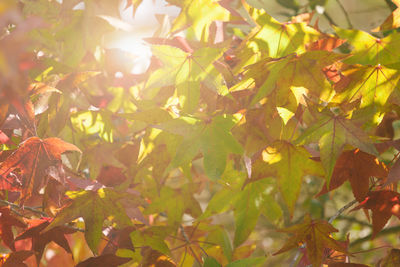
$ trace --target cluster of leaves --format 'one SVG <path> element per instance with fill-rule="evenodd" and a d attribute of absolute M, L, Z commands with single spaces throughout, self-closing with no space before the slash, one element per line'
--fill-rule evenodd
<path fill-rule="evenodd" d="M 352 251 L 348 229 L 341 229 L 342 242 L 332 235 L 337 229 L 333 226 L 345 210 L 358 201 L 352 211 L 363 210 L 364 214 L 351 213 L 351 220 L 369 226 L 368 221 L 372 215 L 372 238 L 379 236 L 393 214 L 400 219 L 400 195 L 397 191 L 397 183 L 400 178 L 399 142 L 392 124 L 400 116 L 400 58 L 399 7 L 373 33 L 331 25 L 330 33 L 319 30 L 317 13 L 302 13 L 283 23 L 276 20 L 255 1 L 166 1 L 180 8 L 180 12 L 169 27 L 169 19 L 160 19 L 160 27 L 146 42 L 151 46 L 152 58 L 147 71 L 141 74 L 132 74 L 124 52 L 106 48 L 104 42 L 126 23 L 120 19 L 119 1 L 99 0 L 50 1 L 46 0 L 2 0 L 0 6 L 0 208 L 1 266 L 132 266 L 182 266 L 231 267 L 272 265 L 284 261 L 301 266 L 369 266 L 350 262 L 358 252 Z M 399 266 L 400 253 L 395 243 L 389 243 L 387 257 L 373 257 L 379 266 Z M 324 208 L 334 203 L 325 196 L 343 191 L 350 201 L 348 181 L 355 200 L 339 210 Z M 299 13 L 301 9 L 297 1 L 279 0 L 280 4 Z M 292 235 L 279 250 L 281 237 L 280 231 Z M 135 11 L 142 1 L 127 1 L 127 6 Z M 327 1 L 309 1 L 310 11 Z M 174 35 L 178 32 L 184 33 L 185 38 Z"/>

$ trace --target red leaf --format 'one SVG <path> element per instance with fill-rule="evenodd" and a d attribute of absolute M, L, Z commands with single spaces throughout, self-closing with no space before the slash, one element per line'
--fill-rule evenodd
<path fill-rule="evenodd" d="M 21 228 L 25 228 L 26 224 L 21 220 L 11 214 L 11 211 L 9 207 L 5 206 L 4 207 L 0 207 L 0 234 L 1 238 L 6 245 L 15 252 L 14 237 L 11 226 L 16 226 Z"/>
<path fill-rule="evenodd" d="M 92 257 L 84 261 L 79 263 L 76 267 L 116 267 L 120 265 L 124 264 L 130 261 L 131 259 L 132 258 L 127 258 L 119 257 L 115 255 L 111 254 L 106 254 L 96 257 Z"/>
<path fill-rule="evenodd" d="M 33 219 L 29 221 L 30 227 L 24 232 L 17 236 L 16 241 L 31 238 L 32 242 L 32 250 L 36 252 L 36 257 L 37 263 L 39 263 L 43 254 L 44 250 L 48 243 L 53 241 L 60 246 L 65 249 L 68 253 L 72 253 L 67 240 L 65 237 L 65 234 L 71 234 L 77 231 L 76 230 L 63 226 L 59 226 L 52 229 L 43 233 L 41 233 L 50 223 L 52 219 L 46 218 L 41 219 Z"/>
<path fill-rule="evenodd" d="M 330 183 L 329 191 L 325 183 L 321 191 L 315 196 L 317 197 L 335 189 L 342 185 L 347 180 L 350 182 L 354 196 L 360 203 L 366 197 L 369 190 L 369 177 L 374 176 L 374 177 L 385 178 L 387 175 L 387 170 L 384 164 L 378 161 L 374 156 L 359 150 L 344 151 L 338 159 L 335 166 Z"/>
<path fill-rule="evenodd" d="M 358 206 L 351 210 L 352 211 L 357 210 L 362 208 L 366 209 L 370 209 L 372 211 L 373 239 L 377 233 L 382 230 L 385 225 L 392 215 L 397 216 L 400 220 L 400 194 L 393 191 L 383 190 L 381 191 L 375 191 L 369 192 L 367 197 Z"/>
<path fill-rule="evenodd" d="M 67 151 L 77 151 L 82 152 L 75 145 L 65 142 L 58 138 L 49 138 L 42 140 L 37 137 L 31 137 L 20 144 L 18 149 L 0 165 L 0 189 L 4 189 L 14 191 L 22 191 L 22 198 L 25 199 L 42 188 L 47 182 L 42 178 L 46 176 L 46 172 L 51 166 L 55 166 L 61 164 L 61 154 Z M 18 178 L 13 171 L 19 169 L 21 175 L 21 179 Z"/>

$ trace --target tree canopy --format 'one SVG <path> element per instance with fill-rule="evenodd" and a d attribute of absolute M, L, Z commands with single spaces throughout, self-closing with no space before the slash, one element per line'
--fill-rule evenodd
<path fill-rule="evenodd" d="M 397 184 L 400 179 L 400 32 L 400 1 L 282 0 L 189 0 L 179 1 L 105 0 L 1 0 L 0 5 L 0 255 L 0 266 L 50 266 L 107 267 L 118 266 L 189 267 L 308 266 L 348 267 L 355 266 L 400 266 L 400 249 L 398 242 L 400 211 L 400 195 Z"/>

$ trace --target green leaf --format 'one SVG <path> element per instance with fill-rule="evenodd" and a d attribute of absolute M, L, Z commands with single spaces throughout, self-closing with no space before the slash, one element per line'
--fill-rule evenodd
<path fill-rule="evenodd" d="M 307 174 L 322 176 L 323 172 L 320 163 L 317 162 L 310 159 L 311 155 L 304 148 L 295 146 L 285 141 L 277 141 L 262 151 L 261 155 L 252 166 L 255 168 L 268 169 L 268 175 L 277 177 L 277 184 L 278 188 L 281 193 L 284 200 L 289 209 L 291 216 L 294 211 L 295 204 L 299 196 L 303 176 Z M 251 172 L 260 172 L 256 169 Z"/>
<path fill-rule="evenodd" d="M 205 258 L 204 261 L 203 267 L 222 267 L 222 265 L 218 263 L 218 261 L 214 258 L 209 256 Z"/>
<path fill-rule="evenodd" d="M 194 1 L 188 0 L 184 0 L 181 5 L 182 6 L 182 10 L 179 15 L 174 21 L 172 27 L 171 32 L 176 32 L 184 29 L 190 26 L 194 31 L 195 36 L 198 40 L 202 40 L 202 36 L 208 37 L 209 33 L 209 27 L 213 21 L 228 21 L 230 16 L 229 11 L 219 5 L 218 2 L 211 0 L 200 0 Z"/>
<path fill-rule="evenodd" d="M 85 238 L 91 250 L 96 254 L 102 236 L 103 222 L 108 216 L 112 216 L 114 221 L 121 227 L 132 225 L 130 218 L 126 215 L 126 211 L 119 202 L 122 198 L 133 197 L 130 195 L 122 194 L 107 188 L 103 188 L 96 191 L 73 191 L 66 194 L 72 199 L 72 204 L 63 208 L 51 223 L 44 231 L 48 231 L 56 227 L 69 223 L 77 218 L 82 217 L 85 222 Z"/>
<path fill-rule="evenodd" d="M 161 229 L 163 228 L 160 229 L 156 227 L 151 227 L 141 231 L 142 230 L 133 231 L 130 235 L 131 240 L 135 247 L 143 247 L 148 246 L 155 250 L 156 250 L 166 255 L 170 256 L 171 252 L 164 240 L 168 234 L 168 230 L 167 228 Z"/>
<path fill-rule="evenodd" d="M 266 190 L 269 183 L 268 179 L 264 179 L 262 180 L 256 181 L 247 185 L 243 191 L 239 195 L 234 205 L 235 227 L 234 246 L 237 247 L 245 241 L 253 230 L 256 224 L 262 208 L 262 204 L 264 203 L 264 196 L 269 194 Z"/>
<path fill-rule="evenodd" d="M 226 160 L 229 153 L 238 154 L 243 154 L 243 149 L 239 142 L 233 137 L 230 131 L 237 121 L 232 115 L 220 115 L 213 118 L 211 122 L 202 122 L 194 120 L 189 120 L 189 124 L 184 117 L 156 126 L 171 132 L 184 135 L 184 139 L 180 146 L 178 147 L 177 152 L 167 170 L 188 163 L 194 156 L 198 154 L 199 150 L 203 153 L 203 163 L 205 172 L 210 179 L 217 180 L 220 178 L 224 171 L 226 166 Z"/>
<path fill-rule="evenodd" d="M 345 63 L 349 64 L 376 65 L 380 64 L 388 67 L 397 68 L 400 61 L 400 55 L 398 52 L 398 46 L 400 39 L 400 33 L 394 32 L 381 39 L 373 36 L 361 30 L 348 30 L 335 27 L 334 28 L 337 34 L 340 38 L 345 39 L 351 44 L 354 49 L 352 51 L 352 56 L 344 61 Z"/>
<path fill-rule="evenodd" d="M 286 98 L 291 92 L 291 87 L 304 87 L 309 93 L 318 97 L 322 100 L 329 101 L 333 92 L 331 84 L 327 80 L 323 71 L 323 68 L 346 56 L 327 51 L 309 51 L 297 56 L 291 55 L 277 59 L 266 58 L 248 67 L 243 78 L 240 82 L 230 89 L 232 91 L 250 89 L 254 86 L 258 89 L 257 93 L 252 100 L 252 106 L 263 98 L 271 94 L 271 92 L 276 91 L 277 95 Z"/>
<path fill-rule="evenodd" d="M 400 78 L 400 73 L 396 70 L 387 68 L 379 65 L 375 66 L 361 66 L 357 65 L 341 71 L 342 73 L 350 82 L 343 88 L 334 88 L 338 92 L 332 100 L 332 102 L 341 103 L 351 103 L 361 98 L 360 109 L 370 105 L 376 105 L 379 109 L 385 106 L 389 97 L 393 91 L 398 90 L 397 84 Z"/>
<path fill-rule="evenodd" d="M 224 51 L 224 49 L 208 47 L 198 49 L 193 54 L 187 53 L 175 47 L 164 45 L 153 46 L 153 54 L 163 63 L 163 67 L 155 71 L 150 77 L 146 85 L 147 88 L 175 85 L 182 107 L 185 112 L 193 112 L 197 106 L 200 96 L 201 84 L 217 92 L 221 95 L 226 95 L 228 90 L 222 75 L 216 70 L 213 64 L 217 59 L 221 57 Z"/>
<path fill-rule="evenodd" d="M 336 161 L 342 151 L 344 145 L 349 144 L 367 153 L 374 155 L 378 155 L 378 154 L 368 135 L 361 129 L 352 123 L 352 121 L 341 116 L 337 116 L 330 113 L 320 113 L 318 120 L 311 125 L 304 131 L 300 137 L 295 140 L 295 144 L 308 144 L 312 142 L 319 142 L 322 163 L 324 167 L 326 180 L 328 187 Z"/>
<path fill-rule="evenodd" d="M 253 258 L 241 259 L 230 263 L 225 267 L 242 267 L 255 266 L 253 267 L 259 266 L 263 263 L 265 262 L 266 258 L 264 257 L 255 257 L 257 258 Z"/>

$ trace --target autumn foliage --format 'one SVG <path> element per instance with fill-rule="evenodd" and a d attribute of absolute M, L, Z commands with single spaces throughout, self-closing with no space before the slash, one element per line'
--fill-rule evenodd
<path fill-rule="evenodd" d="M 398 183 L 400 179 L 400 123 L 400 1 L 374 1 L 383 10 L 376 25 L 354 25 L 356 11 L 351 4 L 342 5 L 341 1 L 293 1 L 223 0 L 165 1 L 179 11 L 175 15 L 157 14 L 157 25 L 144 37 L 140 33 L 141 25 L 129 22 L 125 16 L 136 16 L 152 1 L 68 0 L 0 0 L 0 267 L 45 266 L 110 267 L 117 266 L 170 267 L 327 266 L 331 267 L 372 266 L 400 266 L 400 249 L 398 241 L 400 210 Z M 267 9 L 272 2 L 284 10 L 280 13 Z M 110 45 L 120 43 L 127 37 L 129 49 Z M 336 3 L 335 15 L 331 13 L 332 2 Z"/>

